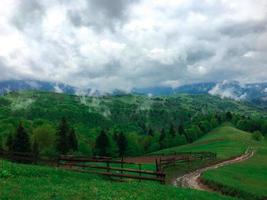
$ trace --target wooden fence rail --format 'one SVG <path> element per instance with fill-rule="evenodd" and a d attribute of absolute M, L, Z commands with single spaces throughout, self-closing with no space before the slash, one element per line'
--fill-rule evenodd
<path fill-rule="evenodd" d="M 79 172 L 88 173 L 94 173 L 103 175 L 111 177 L 117 177 L 121 179 L 125 178 L 128 179 L 138 179 L 139 181 L 144 180 L 158 181 L 165 184 L 165 173 L 163 172 L 166 167 L 174 166 L 179 163 L 190 163 L 197 160 L 216 160 L 216 154 L 211 152 L 183 152 L 161 157 L 155 159 L 155 171 L 149 170 L 145 170 L 141 163 L 131 162 L 126 162 L 122 159 L 113 159 L 110 157 L 102 157 L 98 156 L 92 157 L 80 156 L 66 155 L 62 155 L 58 157 L 51 158 L 45 157 L 41 157 L 35 154 L 31 153 L 11 152 L 0 150 L 0 157 L 9 160 L 19 162 L 33 163 L 37 164 L 41 163 L 43 164 L 52 165 Z"/>
<path fill-rule="evenodd" d="M 158 162 L 157 160 L 160 170 L 161 171 L 165 170 L 163 169 L 172 166 L 174 166 L 179 163 L 191 163 L 192 161 L 203 160 L 216 160 L 217 156 L 217 154 L 212 152 L 180 152 L 182 153 L 177 153 L 173 155 L 166 158 L 160 158 Z"/>
<path fill-rule="evenodd" d="M 126 162 L 122 160 L 124 159 L 118 160 L 114 160 L 109 157 L 91 157 L 81 156 L 63 155 L 52 159 L 50 158 L 40 157 L 37 155 L 31 153 L 11 152 L 0 150 L 0 157 L 7 160 L 18 162 L 31 163 L 37 164 L 41 163 L 44 164 L 57 166 L 66 169 L 78 172 L 87 173 L 93 173 L 111 177 L 116 177 L 122 179 L 124 178 L 129 179 L 136 179 L 140 181 L 143 180 L 157 181 L 161 183 L 165 183 L 165 174 L 157 169 L 157 167 L 155 171 L 146 170 L 142 169 L 142 163 Z M 130 168 L 129 165 L 135 166 L 137 168 Z M 127 165 L 127 167 L 124 166 Z"/>
<path fill-rule="evenodd" d="M 65 156 L 61 156 L 58 163 L 59 165 L 68 169 L 80 172 L 93 173 L 99 174 L 111 177 L 117 177 L 121 179 L 125 178 L 130 179 L 138 179 L 139 181 L 143 180 L 158 181 L 165 184 L 165 174 L 157 169 L 156 167 L 156 171 L 142 170 L 142 163 L 126 162 L 122 160 L 124 159 L 118 160 L 114 160 L 110 158 L 84 158 L 86 157 L 81 158 Z M 128 167 L 132 165 L 139 168 L 137 169 Z M 127 167 L 124 166 L 127 165 Z"/>

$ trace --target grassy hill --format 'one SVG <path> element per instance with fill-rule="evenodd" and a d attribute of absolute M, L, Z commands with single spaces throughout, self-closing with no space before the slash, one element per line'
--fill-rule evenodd
<path fill-rule="evenodd" d="M 41 199 L 46 200 L 56 199 L 57 200 L 73 200 L 90 199 L 109 200 L 113 199 L 130 200 L 138 199 L 143 200 L 179 199 L 184 200 L 190 199 L 207 200 L 229 200 L 233 198 L 222 197 L 220 195 L 186 189 L 181 189 L 150 182 L 129 182 L 125 183 L 115 182 L 95 175 L 72 172 L 67 171 L 55 168 L 51 168 L 42 166 L 35 166 L 19 164 L 12 164 L 4 161 L 4 169 L 9 173 L 5 177 L 1 176 L 2 168 L 0 168 L 0 195 L 1 199 L 37 200 Z"/>
<path fill-rule="evenodd" d="M 175 152 L 183 152 L 194 151 L 198 152 L 205 151 L 216 152 L 219 159 L 223 160 L 238 156 L 245 152 L 249 148 L 255 149 L 255 155 L 249 160 L 236 164 L 226 166 L 216 169 L 207 171 L 202 175 L 201 179 L 212 188 L 217 189 L 227 194 L 251 200 L 256 199 L 266 199 L 267 195 L 267 141 L 256 141 L 252 138 L 252 134 L 247 132 L 241 131 L 227 124 L 215 129 L 203 137 L 192 144 L 166 149 L 152 153 L 155 154 L 172 154 Z"/>
<path fill-rule="evenodd" d="M 216 189 L 220 188 L 220 190 L 227 194 L 235 195 L 244 199 L 252 200 L 253 199 L 267 199 L 267 186 L 266 188 L 267 182 L 267 141 L 263 141 L 252 145 L 256 151 L 255 155 L 250 159 L 241 163 L 236 164 L 227 166 L 213 170 L 208 171 L 203 174 L 202 179 L 205 183 Z"/>
<path fill-rule="evenodd" d="M 245 152 L 250 145 L 255 142 L 252 139 L 251 134 L 237 129 L 229 125 L 226 124 L 213 130 L 209 133 L 204 136 L 200 139 L 191 144 L 165 149 L 152 154 L 172 154 L 176 152 L 212 152 L 217 153 L 217 159 L 226 159 L 237 156 Z"/>

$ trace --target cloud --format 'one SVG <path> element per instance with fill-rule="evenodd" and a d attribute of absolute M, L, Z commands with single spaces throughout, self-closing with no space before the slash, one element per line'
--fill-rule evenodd
<path fill-rule="evenodd" d="M 0 79 L 35 79 L 67 83 L 76 87 L 97 89 L 108 91 L 115 89 L 130 90 L 134 87 L 167 86 L 175 87 L 182 84 L 200 82 L 230 80 L 237 80 L 243 82 L 259 82 L 266 81 L 267 73 L 267 3 L 263 0 L 238 0 L 234 1 L 226 0 L 203 0 L 200 4 L 199 0 L 152 0 L 84 0 L 70 1 L 56 0 L 52 1 L 42 0 L 28 0 L 24 2 L 17 0 L 2 0 L 0 4 Z"/>
<path fill-rule="evenodd" d="M 221 96 L 219 97 L 226 98 L 230 98 L 236 100 L 244 100 L 247 98 L 247 94 L 245 91 L 245 87 L 247 86 L 243 86 L 237 82 L 224 81 L 220 83 L 217 83 L 209 92 L 209 94 L 214 95 Z"/>

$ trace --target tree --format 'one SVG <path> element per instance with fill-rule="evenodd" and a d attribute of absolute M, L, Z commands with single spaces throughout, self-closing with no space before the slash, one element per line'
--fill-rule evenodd
<path fill-rule="evenodd" d="M 261 132 L 265 135 L 267 136 L 267 121 L 266 121 L 264 122 L 263 123 L 261 128 Z"/>
<path fill-rule="evenodd" d="M 41 152 L 50 151 L 53 149 L 54 149 L 55 142 L 57 138 L 56 137 L 56 131 L 54 127 L 48 124 L 44 124 L 40 126 L 39 126 L 33 130 L 33 139 L 37 144 L 38 142 L 39 151 Z"/>
<path fill-rule="evenodd" d="M 119 156 L 121 156 L 121 157 L 125 155 L 126 150 L 127 146 L 128 142 L 127 144 L 127 139 L 123 133 L 121 132 L 118 137 L 117 144 L 118 146 Z"/>
<path fill-rule="evenodd" d="M 181 123 L 178 128 L 178 130 L 180 135 L 184 135 L 186 139 L 187 143 L 192 143 L 192 141 L 187 132 L 184 130 L 184 127 Z"/>
<path fill-rule="evenodd" d="M 31 148 L 30 141 L 29 137 L 25 129 L 22 124 L 23 123 L 20 123 L 17 129 L 13 139 L 13 151 L 18 152 L 31 152 Z"/>
<path fill-rule="evenodd" d="M 159 139 L 160 149 L 163 149 L 165 145 L 164 140 L 166 136 L 164 128 L 163 130 L 162 128 Z"/>
<path fill-rule="evenodd" d="M 170 136 L 175 137 L 175 130 L 173 124 L 170 125 L 169 134 Z"/>
<path fill-rule="evenodd" d="M 149 128 L 148 133 L 149 136 L 153 136 L 154 134 L 152 128 Z"/>
<path fill-rule="evenodd" d="M 231 121 L 233 117 L 232 113 L 228 111 L 226 114 L 226 116 L 225 116 L 227 121 Z"/>
<path fill-rule="evenodd" d="M 185 135 L 185 131 L 183 125 L 181 123 L 178 128 L 178 131 L 180 135 Z"/>
<path fill-rule="evenodd" d="M 75 132 L 76 131 L 72 128 L 71 128 L 68 135 L 68 148 L 74 151 L 77 151 L 78 149 L 78 145 L 77 138 Z"/>
<path fill-rule="evenodd" d="M 255 131 L 254 133 L 253 131 L 252 137 L 254 140 L 259 141 L 263 140 L 264 138 L 261 132 L 259 131 Z"/>
<path fill-rule="evenodd" d="M 65 117 L 64 116 L 59 124 L 57 132 L 56 144 L 56 148 L 60 153 L 65 154 L 67 153 L 69 149 L 68 146 L 68 140 L 67 135 L 68 137 L 69 127 L 67 121 Z"/>
<path fill-rule="evenodd" d="M 95 151 L 96 151 L 95 153 L 100 156 L 108 156 L 110 155 L 108 151 L 108 150 L 110 146 L 110 142 L 108 137 L 105 131 L 103 130 L 101 130 L 101 133 L 99 135 L 96 139 Z"/>

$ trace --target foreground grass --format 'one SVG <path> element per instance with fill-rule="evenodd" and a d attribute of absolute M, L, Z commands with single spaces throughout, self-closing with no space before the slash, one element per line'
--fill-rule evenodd
<path fill-rule="evenodd" d="M 267 141 L 264 141 L 255 146 L 256 150 L 256 154 L 250 159 L 241 163 L 236 164 L 227 166 L 213 170 L 208 171 L 203 174 L 202 179 L 205 183 L 216 189 L 220 188 L 219 189 L 225 193 L 238 196 L 242 198 L 251 200 L 256 199 L 267 199 Z"/>
<path fill-rule="evenodd" d="M 119 199 L 123 200 L 125 199 L 130 200 L 141 199 L 171 199 L 188 200 L 192 199 L 205 200 L 211 200 L 215 199 L 222 200 L 232 199 L 231 198 L 223 197 L 216 194 L 185 189 L 179 189 L 169 186 L 162 185 L 152 182 L 134 182 L 122 183 L 109 180 L 96 175 L 76 173 L 59 169 L 41 166 L 35 166 L 19 164 L 11 164 L 8 162 L 4 162 L 4 170 L 8 171 L 8 175 L 0 178 L 0 196 L 1 200 L 10 199 L 27 200 L 25 199 L 37 200 L 56 199 L 54 200 L 76 199 L 97 199 L 104 200 Z"/>
<path fill-rule="evenodd" d="M 152 154 L 166 154 L 164 155 L 172 154 L 176 152 L 212 152 L 217 153 L 217 158 L 220 160 L 228 159 L 240 155 L 246 151 L 246 150 L 253 142 L 251 138 L 251 134 L 237 129 L 227 124 L 222 126 L 215 129 L 203 137 L 199 140 L 191 144 L 182 146 L 165 149 Z"/>

